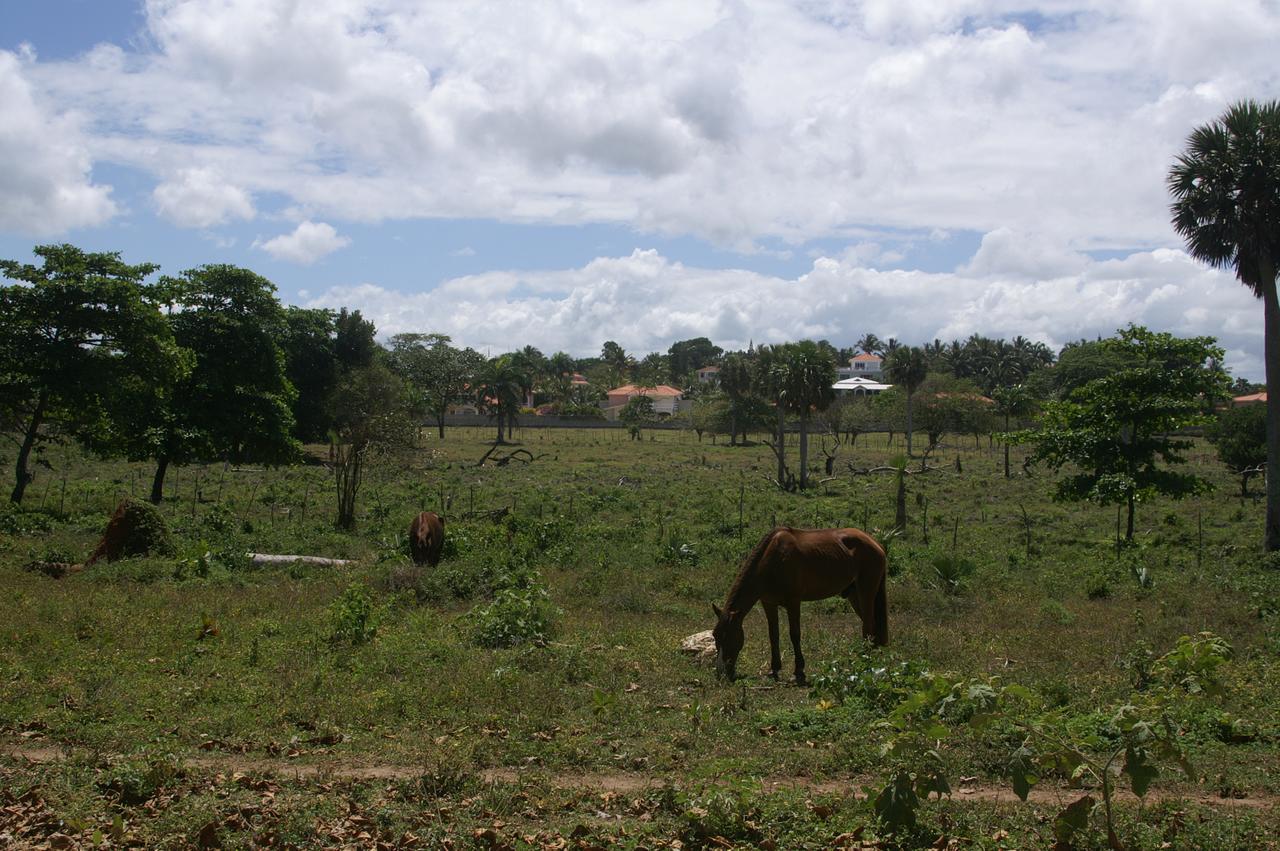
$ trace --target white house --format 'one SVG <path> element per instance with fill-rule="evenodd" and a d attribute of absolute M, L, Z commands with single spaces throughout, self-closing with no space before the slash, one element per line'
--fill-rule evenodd
<path fill-rule="evenodd" d="M 859 376 L 863 376 L 878 380 L 882 372 L 883 360 L 879 355 L 863 353 L 852 357 L 848 366 L 838 367 L 837 371 L 840 378 L 844 379 Z"/>
<path fill-rule="evenodd" d="M 665 384 L 654 387 L 628 384 L 607 391 L 607 401 L 603 404 L 607 415 L 612 412 L 611 418 L 634 397 L 644 395 L 652 400 L 654 413 L 672 415 L 678 410 L 682 392 L 678 389 Z"/>
<path fill-rule="evenodd" d="M 837 395 L 874 395 L 892 387 L 894 385 L 882 383 L 865 376 L 854 376 L 847 378 L 843 378 L 832 385 Z"/>

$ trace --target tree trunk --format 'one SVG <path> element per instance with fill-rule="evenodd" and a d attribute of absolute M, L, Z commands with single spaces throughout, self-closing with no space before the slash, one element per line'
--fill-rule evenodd
<path fill-rule="evenodd" d="M 908 393 L 906 399 L 906 452 L 908 457 L 912 457 L 913 420 L 912 399 L 913 394 Z"/>
<path fill-rule="evenodd" d="M 1265 479 L 1267 502 L 1266 512 L 1265 545 L 1267 552 L 1280 550 L 1280 305 L 1277 301 L 1277 294 L 1275 268 L 1269 263 L 1260 264 L 1264 291 L 1265 378 L 1267 389 L 1266 413 L 1267 463 Z"/>
<path fill-rule="evenodd" d="M 786 471 L 785 462 L 785 410 L 781 401 L 777 401 L 777 415 L 778 419 L 777 434 L 777 445 L 778 467 L 777 479 L 780 485 L 784 484 Z"/>
<path fill-rule="evenodd" d="M 346 447 L 337 446 L 334 454 L 335 464 L 334 468 L 337 488 L 338 508 L 336 527 L 349 531 L 355 528 L 355 514 L 356 498 L 362 475 L 362 448 L 354 444 Z"/>
<path fill-rule="evenodd" d="M 39 396 L 29 424 L 20 447 L 15 467 L 15 485 L 11 495 L 11 503 L 21 503 L 26 487 L 33 478 L 33 474 L 29 472 L 29 458 L 44 417 L 48 399 L 47 392 L 42 391 Z"/>
<path fill-rule="evenodd" d="M 906 472 L 904 463 L 902 468 L 897 471 L 896 495 L 895 504 L 895 528 L 905 531 L 907 522 L 906 502 L 905 491 Z"/>
<path fill-rule="evenodd" d="M 160 456 L 157 460 L 157 466 L 153 481 L 150 497 L 150 501 L 154 504 L 158 505 L 162 502 L 163 496 L 163 486 L 167 468 L 170 462 L 169 458 L 165 456 Z"/>
<path fill-rule="evenodd" d="M 1136 498 L 1135 493 L 1131 490 L 1128 496 L 1128 513 L 1126 535 L 1125 540 L 1130 543 L 1133 542 Z"/>
<path fill-rule="evenodd" d="M 1010 478 L 1010 459 L 1009 444 L 1007 438 L 1003 441 L 1004 445 L 1004 476 L 1006 479 Z M 1005 418 L 1005 433 L 1009 433 L 1010 415 L 1006 413 Z"/>
<path fill-rule="evenodd" d="M 496 444 L 501 444 L 505 443 L 504 436 L 504 426 L 503 413 L 501 407 L 496 412 L 497 426 Z"/>
<path fill-rule="evenodd" d="M 799 451 L 800 455 L 800 489 L 803 490 L 807 487 L 808 477 L 807 457 L 808 455 L 808 434 L 807 430 L 808 416 L 801 416 L 800 421 Z"/>
<path fill-rule="evenodd" d="M 437 422 L 439 439 L 443 440 L 445 437 L 445 412 L 442 410 L 437 412 L 436 416 Z"/>

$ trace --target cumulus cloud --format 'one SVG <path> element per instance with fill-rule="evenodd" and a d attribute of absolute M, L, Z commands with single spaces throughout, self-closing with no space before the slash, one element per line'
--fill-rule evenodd
<path fill-rule="evenodd" d="M 275 237 L 265 241 L 254 241 L 254 247 L 259 248 L 279 260 L 285 260 L 304 265 L 309 265 L 333 252 L 350 245 L 350 239 L 341 235 L 329 224 L 322 222 L 303 221 L 292 232 Z"/>
<path fill-rule="evenodd" d="M 426 4 L 408 0 L 147 0 L 147 23 L 155 51 L 122 57 L 107 50 L 70 63 L 35 64 L 32 74 L 48 97 L 92 116 L 98 155 L 156 172 L 164 180 L 194 155 L 234 165 L 238 185 L 256 197 L 271 194 L 332 221 L 459 216 L 549 223 L 620 222 L 646 231 L 697 235 L 731 247 L 848 235 L 867 224 L 920 230 L 1033 231 L 1069 250 L 1176 245 L 1168 224 L 1163 174 L 1191 127 L 1214 116 L 1234 97 L 1274 97 L 1280 89 L 1272 54 L 1280 33 L 1280 10 L 1263 0 L 1243 0 L 1228 11 L 1193 1 L 1124 4 L 1103 14 L 1088 0 L 1042 0 L 1033 12 L 1009 0 L 844 3 L 813 0 L 731 3 L 658 0 L 651 3 Z"/>
<path fill-rule="evenodd" d="M 497 354 L 529 343 L 547 352 L 563 349 L 578 355 L 596 354 L 609 338 L 635 354 L 666 350 L 674 340 L 705 335 L 728 349 L 809 337 L 848 345 L 867 332 L 915 343 L 963 338 L 973 333 L 1009 338 L 1022 335 L 1057 348 L 1072 340 L 1110 335 L 1129 321 L 1182 335 L 1215 335 L 1228 351 L 1228 364 L 1236 374 L 1254 378 L 1262 374 L 1262 315 L 1257 301 L 1227 273 L 1204 268 L 1180 251 L 1161 249 L 1107 261 L 1081 260 L 1076 269 L 1048 280 L 1007 269 L 989 272 L 939 273 L 865 268 L 855 257 L 817 259 L 809 271 L 793 279 L 742 271 L 696 268 L 673 262 L 651 250 L 637 250 L 628 256 L 597 259 L 580 268 L 537 272 L 494 272 L 449 280 L 428 293 L 403 293 L 368 283 L 332 288 L 309 298 L 309 306 L 359 308 L 385 335 L 416 330 L 447 333 L 460 343 Z"/>
<path fill-rule="evenodd" d="M 180 227 L 205 228 L 223 224 L 232 219 L 252 219 L 255 213 L 253 205 L 247 192 L 230 182 L 222 175 L 210 168 L 190 168 L 182 171 L 172 179 L 160 184 L 153 192 L 153 198 L 160 213 Z"/>
<path fill-rule="evenodd" d="M 35 235 L 47 235 L 71 228 L 103 224 L 116 213 L 110 187 L 93 183 L 90 172 L 91 161 L 78 119 L 73 115 L 52 113 L 47 100 L 34 92 L 26 76 L 27 67 L 12 53 L 0 50 L 0 103 L 4 103 L 4 118 L 0 126 L 0 229 Z"/>

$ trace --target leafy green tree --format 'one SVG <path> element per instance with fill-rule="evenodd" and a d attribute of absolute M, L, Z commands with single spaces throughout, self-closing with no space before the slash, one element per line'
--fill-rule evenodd
<path fill-rule="evenodd" d="M 786 403 L 791 412 L 797 415 L 800 427 L 799 444 L 800 468 L 800 488 L 804 489 L 808 483 L 808 430 L 814 412 L 825 410 L 834 400 L 835 395 L 833 385 L 837 379 L 836 367 L 831 353 L 822 349 L 813 341 L 805 340 L 788 346 L 785 369 Z"/>
<path fill-rule="evenodd" d="M 944 435 L 951 433 L 981 433 L 989 426 L 993 406 L 991 400 L 981 395 L 977 386 L 971 381 L 944 374 L 931 374 L 918 389 L 918 425 L 926 433 L 928 443 L 922 457 L 922 470 L 929 455 L 937 449 Z"/>
<path fill-rule="evenodd" d="M 144 285 L 144 278 L 156 270 L 155 264 L 125 264 L 118 253 L 87 253 L 69 244 L 37 246 L 33 252 L 44 261 L 40 266 L 0 260 L 0 274 L 21 284 L 0 287 L 0 428 L 16 445 L 15 479 L 10 501 L 20 502 L 32 478 L 31 463 L 48 441 L 72 435 L 99 452 L 116 451 L 119 439 L 131 426 L 119 420 L 140 408 L 139 399 L 150 397 L 153 387 L 170 385 L 185 365 L 158 306 L 164 296 L 157 287 Z"/>
<path fill-rule="evenodd" d="M 634 379 L 641 387 L 654 387 L 669 380 L 670 371 L 666 355 L 655 352 L 647 355 L 637 364 L 634 373 Z"/>
<path fill-rule="evenodd" d="M 913 396 L 927 376 L 928 362 L 922 348 L 901 346 L 893 349 L 886 359 L 884 369 L 890 381 L 897 385 L 901 385 L 905 395 L 906 405 L 906 439 L 908 456 L 912 456 L 913 416 Z"/>
<path fill-rule="evenodd" d="M 335 313 L 326 309 L 309 309 L 289 306 L 285 308 L 283 332 L 279 344 L 284 353 L 287 378 L 298 393 L 293 410 L 295 425 L 295 436 L 305 444 L 325 441 L 332 424 L 328 419 L 327 402 L 338 380 L 339 366 L 335 344 Z"/>
<path fill-rule="evenodd" d="M 157 399 L 155 406 L 147 415 L 151 427 L 133 429 L 126 454 L 135 460 L 154 459 L 157 465 L 150 500 L 156 504 L 162 500 L 164 479 L 169 465 L 232 459 L 274 463 L 289 461 L 297 455 L 292 408 L 297 393 L 287 378 L 284 355 L 276 341 L 285 335 L 286 321 L 271 282 L 251 271 L 228 265 L 207 265 L 164 280 L 176 308 L 168 317 L 175 342 L 192 356 L 192 369 Z"/>
<path fill-rule="evenodd" d="M 692 374 L 702 367 L 716 364 L 723 353 L 723 349 L 713 343 L 705 336 L 674 342 L 669 348 L 667 355 L 669 373 L 672 379 L 683 386 L 690 382 Z"/>
<path fill-rule="evenodd" d="M 744 429 L 746 421 L 746 408 L 752 397 L 752 383 L 751 360 L 741 352 L 733 352 L 724 358 L 721 365 L 719 385 L 728 400 L 727 412 L 729 420 L 730 446 L 736 445 L 739 432 Z"/>
<path fill-rule="evenodd" d="M 415 430 L 411 398 L 405 382 L 384 365 L 375 363 L 345 371 L 328 402 L 333 425 L 330 436 L 337 500 L 336 527 L 349 531 L 355 527 L 357 496 L 367 465 L 380 455 L 411 444 Z"/>
<path fill-rule="evenodd" d="M 1186 240 L 1191 256 L 1217 267 L 1234 269 L 1238 279 L 1263 301 L 1265 352 L 1268 470 L 1280 469 L 1280 303 L 1277 299 L 1277 273 L 1280 268 L 1280 100 L 1261 103 L 1246 100 L 1233 105 L 1218 119 L 1193 131 L 1168 176 L 1174 227 Z M 1268 475 L 1265 544 L 1268 551 L 1280 550 L 1280 475 Z"/>
<path fill-rule="evenodd" d="M 1057 398 L 1066 398 L 1078 388 L 1096 379 L 1103 378 L 1131 365 L 1125 359 L 1129 353 L 1103 344 L 1102 340 L 1081 340 L 1066 345 L 1060 353 L 1056 364 L 1044 374 L 1048 393 Z"/>
<path fill-rule="evenodd" d="M 349 312 L 345 307 L 340 309 L 334 321 L 335 328 L 334 350 L 341 369 L 352 369 L 372 364 L 380 348 L 375 339 L 376 329 L 374 323 L 363 318 L 359 310 Z"/>
<path fill-rule="evenodd" d="M 626 404 L 619 413 L 619 420 L 627 425 L 630 436 L 634 440 L 640 439 L 642 428 L 652 424 L 656 419 L 652 398 L 644 395 L 638 395 L 630 398 Z"/>
<path fill-rule="evenodd" d="M 1128 366 L 1102 378 L 1095 379 L 1074 391 L 1069 399 L 1046 403 L 1044 414 L 1036 428 L 1013 433 L 1012 440 L 1033 445 L 1032 461 L 1046 463 L 1055 470 L 1068 466 L 1075 470 L 1057 483 L 1056 498 L 1063 500 L 1091 500 L 1104 505 L 1122 504 L 1128 507 L 1127 541 L 1133 538 L 1136 503 L 1156 493 L 1178 498 L 1204 491 L 1208 484 L 1193 474 L 1175 471 L 1168 466 L 1186 461 L 1182 453 L 1192 445 L 1190 441 L 1173 437 L 1180 429 L 1208 421 L 1203 411 L 1203 400 L 1219 398 L 1226 389 L 1221 372 L 1204 368 L 1208 360 L 1222 358 L 1222 350 L 1209 337 L 1183 339 L 1131 325 L 1100 345 L 1121 354 Z"/>
<path fill-rule="evenodd" d="M 450 345 L 451 339 L 448 335 L 407 333 L 393 336 L 391 341 L 392 363 L 397 373 L 407 380 L 420 394 L 422 405 L 436 421 L 439 439 L 445 438 L 445 418 L 450 407 L 464 399 L 468 389 L 476 379 L 485 362 L 483 356 L 469 348 L 459 349 Z"/>
<path fill-rule="evenodd" d="M 1250 404 L 1231 408 L 1222 412 L 1217 419 L 1207 430 L 1208 439 L 1214 444 L 1219 458 L 1227 467 L 1241 476 L 1241 496 L 1248 496 L 1248 481 L 1264 469 L 1267 461 L 1267 414 L 1265 404 Z"/>

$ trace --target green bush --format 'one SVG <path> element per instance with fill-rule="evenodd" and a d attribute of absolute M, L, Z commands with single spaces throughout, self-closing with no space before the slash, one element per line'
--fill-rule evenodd
<path fill-rule="evenodd" d="M 558 612 L 550 602 L 547 590 L 539 586 L 524 588 L 507 588 L 498 592 L 492 602 L 474 607 L 467 616 L 471 641 L 478 646 L 489 648 L 511 647 L 525 643 L 543 643 L 551 637 Z"/>
<path fill-rule="evenodd" d="M 53 517 L 41 510 L 28 510 L 18 505 L 11 503 L 2 503 L 0 507 L 0 534 L 11 535 L 23 535 L 44 534 L 50 532 L 53 527 Z"/>
<path fill-rule="evenodd" d="M 1104 599 L 1110 596 L 1111 590 L 1108 576 L 1105 571 L 1096 568 L 1086 573 L 1084 584 L 1084 590 L 1088 599 Z"/>
<path fill-rule="evenodd" d="M 932 571 L 927 580 L 929 584 L 940 589 L 947 594 L 958 594 L 970 576 L 974 573 L 976 568 L 973 561 L 962 557 L 954 553 L 949 553 L 936 556 L 930 562 Z"/>
<path fill-rule="evenodd" d="M 97 784 L 101 790 L 115 797 L 120 804 L 127 806 L 137 806 L 150 800 L 166 785 L 182 776 L 181 762 L 172 754 L 148 755 L 112 766 L 102 775 Z"/>
<path fill-rule="evenodd" d="M 375 606 L 372 598 L 364 585 L 352 584 L 330 605 L 329 610 L 331 629 L 329 639 L 332 645 L 344 644 L 353 646 L 367 643 L 375 636 L 377 629 Z"/>
<path fill-rule="evenodd" d="M 120 514 L 119 521 L 128 532 L 119 543 L 118 553 L 107 553 L 108 558 L 139 556 L 151 554 L 174 555 L 176 551 L 165 519 L 157 507 L 148 502 L 127 497 L 116 511 Z"/>
<path fill-rule="evenodd" d="M 811 694 L 816 697 L 825 697 L 839 702 L 858 701 L 877 711 L 885 711 L 897 705 L 910 693 L 916 689 L 927 670 L 922 663 L 912 660 L 888 664 L 882 654 L 865 646 L 855 654 L 827 662 L 824 669 L 811 678 Z"/>

